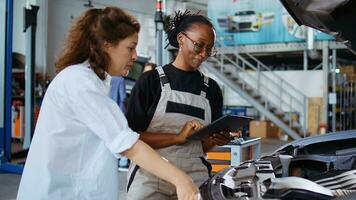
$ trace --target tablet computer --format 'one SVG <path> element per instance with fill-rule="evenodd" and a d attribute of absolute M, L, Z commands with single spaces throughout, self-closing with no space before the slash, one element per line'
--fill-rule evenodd
<path fill-rule="evenodd" d="M 218 133 L 222 131 L 227 132 L 235 132 L 241 130 L 244 126 L 248 125 L 251 120 L 254 118 L 250 117 L 235 115 L 225 115 L 199 130 L 195 133 L 187 138 L 187 140 L 200 140 L 209 134 Z"/>

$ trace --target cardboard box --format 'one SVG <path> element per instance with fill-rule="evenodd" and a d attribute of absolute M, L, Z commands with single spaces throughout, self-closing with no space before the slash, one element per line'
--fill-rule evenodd
<path fill-rule="evenodd" d="M 271 138 L 279 138 L 279 133 L 280 133 L 279 129 L 276 125 L 269 121 L 262 121 L 254 120 L 250 122 L 249 132 L 250 136 L 250 137 L 254 137 Z"/>
<path fill-rule="evenodd" d="M 351 82 L 356 82 L 356 74 L 347 74 L 347 80 Z"/>
<path fill-rule="evenodd" d="M 319 125 L 322 119 L 323 107 L 323 98 L 321 97 L 309 97 L 308 100 L 308 131 L 311 135 L 315 135 L 319 133 Z"/>
<path fill-rule="evenodd" d="M 356 74 L 356 67 L 353 65 L 346 65 L 344 66 L 340 66 L 340 73 L 343 74 Z"/>

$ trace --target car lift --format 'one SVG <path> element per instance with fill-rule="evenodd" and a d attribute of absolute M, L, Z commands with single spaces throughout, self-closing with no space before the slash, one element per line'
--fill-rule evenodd
<path fill-rule="evenodd" d="M 0 47 L 0 124 L 0 172 L 15 173 L 21 174 L 24 166 L 20 164 L 11 163 L 11 158 L 12 154 L 11 147 L 12 119 L 11 103 L 12 95 L 11 93 L 12 89 L 12 45 L 13 37 L 12 39 L 13 29 L 13 0 L 0 1 L 0 44 L 4 44 L 4 46 Z M 31 5 L 31 9 L 25 8 L 24 13 L 25 18 L 24 25 L 24 30 L 26 33 L 26 38 L 27 42 L 26 47 L 26 52 L 25 87 L 25 101 L 26 119 L 31 119 L 26 121 L 26 129 L 25 133 L 31 133 L 25 137 L 24 144 L 25 149 L 24 152 L 28 151 L 28 149 L 33 132 L 33 101 L 35 57 L 35 42 L 37 18 L 37 14 L 39 7 Z"/>

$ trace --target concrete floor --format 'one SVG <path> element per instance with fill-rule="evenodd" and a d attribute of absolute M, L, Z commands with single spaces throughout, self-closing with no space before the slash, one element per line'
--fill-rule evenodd
<path fill-rule="evenodd" d="M 10 174 L 4 174 L 0 173 L 0 200 L 15 200 L 16 198 L 18 188 L 21 177 L 20 175 Z M 261 155 L 266 155 L 272 152 L 287 142 L 282 141 L 273 139 L 264 139 L 263 141 L 262 139 L 261 151 Z M 125 191 L 126 183 L 126 172 L 120 172 L 119 175 L 120 184 L 119 187 L 119 192 L 120 196 L 119 196 L 121 200 L 126 199 L 126 189 Z"/>
<path fill-rule="evenodd" d="M 10 174 L 1 174 L 0 172 L 0 200 L 15 200 L 16 198 L 17 192 L 21 177 L 20 175 Z M 126 199 L 126 172 L 120 172 L 119 175 L 120 182 L 119 187 L 119 199 L 121 200 Z"/>

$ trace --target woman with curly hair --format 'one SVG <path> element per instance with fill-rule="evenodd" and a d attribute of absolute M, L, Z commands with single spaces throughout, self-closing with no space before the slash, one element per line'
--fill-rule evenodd
<path fill-rule="evenodd" d="M 217 83 L 199 71 L 200 64 L 209 57 L 215 54 L 214 44 L 215 40 L 215 33 L 212 23 L 205 17 L 198 13 L 194 14 L 188 11 L 176 13 L 170 23 L 167 31 L 169 44 L 179 49 L 178 54 L 173 62 L 142 74 L 132 90 L 130 101 L 127 112 L 127 119 L 131 128 L 140 133 L 140 138 L 157 151 L 161 155 L 191 176 L 197 186 L 201 185 L 209 176 L 209 164 L 205 159 L 205 152 L 217 145 L 223 145 L 229 142 L 230 138 L 219 133 L 212 137 L 208 137 L 200 141 L 187 141 L 187 137 L 192 134 L 184 134 L 179 132 L 186 122 L 195 119 L 205 126 L 222 116 L 222 93 Z M 147 200 L 176 199 L 176 194 L 173 186 L 165 181 L 151 175 L 133 163 L 129 168 L 128 183 L 128 200 L 135 200 L 143 199 Z"/>
<path fill-rule="evenodd" d="M 102 9 L 91 9 L 85 12 L 74 24 L 69 33 L 64 50 L 56 63 L 59 72 L 50 85 L 44 97 L 39 117 L 24 169 L 18 193 L 17 199 L 36 200 L 44 199 L 53 200 L 71 199 L 82 200 L 87 199 L 110 200 L 117 200 L 119 192 L 119 180 L 117 166 L 117 158 L 121 155 L 126 156 L 149 172 L 175 185 L 179 199 L 198 199 L 198 189 L 194 185 L 190 177 L 159 156 L 156 152 L 139 139 L 139 135 L 129 128 L 124 115 L 116 103 L 108 96 L 111 76 L 115 75 L 120 76 L 127 75 L 137 57 L 136 48 L 140 26 L 136 19 L 119 8 L 109 7 Z M 200 125 L 194 121 L 189 121 L 182 129 L 182 133 L 187 134 L 194 131 Z"/>

